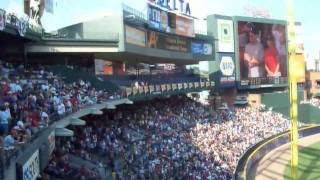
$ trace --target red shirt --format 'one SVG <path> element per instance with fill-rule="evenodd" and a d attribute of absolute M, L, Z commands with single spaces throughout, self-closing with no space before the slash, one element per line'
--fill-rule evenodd
<path fill-rule="evenodd" d="M 32 126 L 37 127 L 39 126 L 39 116 L 37 112 L 35 111 L 31 113 L 30 117 L 32 124 Z"/>
<path fill-rule="evenodd" d="M 276 48 L 272 47 L 271 48 L 267 48 L 264 53 L 264 55 L 265 63 L 268 68 L 271 72 L 275 72 L 278 64 L 279 64 L 277 57 L 278 54 Z"/>
<path fill-rule="evenodd" d="M 71 98 L 71 102 L 73 106 L 76 106 L 77 104 L 77 98 L 78 97 L 74 96 Z"/>

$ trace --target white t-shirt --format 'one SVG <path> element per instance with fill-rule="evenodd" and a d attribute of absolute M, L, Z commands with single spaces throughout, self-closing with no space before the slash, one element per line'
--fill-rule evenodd
<path fill-rule="evenodd" d="M 65 107 L 63 103 L 60 103 L 58 106 L 57 110 L 59 115 L 63 115 L 65 112 Z"/>
<path fill-rule="evenodd" d="M 264 62 L 263 55 L 264 53 L 262 44 L 257 42 L 258 43 L 252 44 L 250 43 L 245 46 L 245 53 L 249 54 L 252 57 L 258 60 L 260 64 L 261 65 L 254 66 L 253 67 L 249 67 L 248 77 L 251 78 L 255 77 L 259 77 L 263 76 L 262 68 L 261 64 Z"/>

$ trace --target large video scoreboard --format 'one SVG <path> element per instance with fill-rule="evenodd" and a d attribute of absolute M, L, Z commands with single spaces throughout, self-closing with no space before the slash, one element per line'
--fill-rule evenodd
<path fill-rule="evenodd" d="M 288 86 L 288 73 L 287 26 L 286 21 L 256 18 L 240 17 L 234 17 L 235 41 L 235 50 L 237 71 L 236 76 L 238 84 L 238 88 L 243 89 L 263 88 L 270 87 L 283 87 Z"/>

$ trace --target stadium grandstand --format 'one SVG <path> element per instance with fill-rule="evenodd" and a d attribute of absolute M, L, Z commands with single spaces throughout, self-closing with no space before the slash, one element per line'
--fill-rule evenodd
<path fill-rule="evenodd" d="M 289 112 L 287 38 L 286 34 L 287 22 L 275 19 L 216 15 L 210 15 L 206 17 L 207 31 L 201 33 L 194 28 L 197 18 L 192 16 L 189 2 L 173 0 L 174 4 L 165 6 L 162 1 L 146 1 L 147 14 L 123 4 L 120 11 L 114 14 L 66 26 L 50 32 L 45 31 L 40 21 L 43 11 L 52 11 L 40 0 L 24 1 L 22 13 L 11 13 L 8 8 L 0 6 L 0 180 L 20 180 L 82 179 L 92 180 L 117 179 L 121 180 L 150 179 L 219 179 L 223 180 L 238 179 L 250 179 L 254 167 L 269 151 L 289 142 L 288 131 L 290 127 Z M 308 92 L 304 76 L 298 80 L 299 127 L 307 132 L 300 137 L 319 133 L 320 129 L 316 124 L 320 113 L 320 102 L 315 93 Z M 273 52 L 278 53 L 277 59 L 270 58 Z M 299 53 L 299 57 L 304 65 L 303 53 Z M 171 9 L 180 3 L 182 9 Z"/>

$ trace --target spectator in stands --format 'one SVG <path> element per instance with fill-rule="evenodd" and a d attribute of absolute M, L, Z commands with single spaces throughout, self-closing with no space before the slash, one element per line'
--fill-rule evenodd
<path fill-rule="evenodd" d="M 9 107 L 9 103 L 5 101 L 4 106 L 1 107 L 0 112 L 0 132 L 5 133 L 3 134 L 8 134 L 8 129 L 9 129 L 8 125 L 11 118 L 11 115 Z"/>
<path fill-rule="evenodd" d="M 44 108 L 41 108 L 40 113 L 39 117 L 40 115 L 40 126 L 43 127 L 48 127 L 49 119 L 49 117 L 47 113 L 46 112 L 45 110 L 44 112 Z"/>
<path fill-rule="evenodd" d="M 61 102 L 60 101 L 57 107 L 57 112 L 59 116 L 59 117 L 63 117 L 63 116 L 65 113 L 65 105 Z"/>
<path fill-rule="evenodd" d="M 8 134 L 4 139 L 4 149 L 6 150 L 10 150 L 14 149 L 14 145 L 15 141 L 13 136 L 10 134 Z"/>

